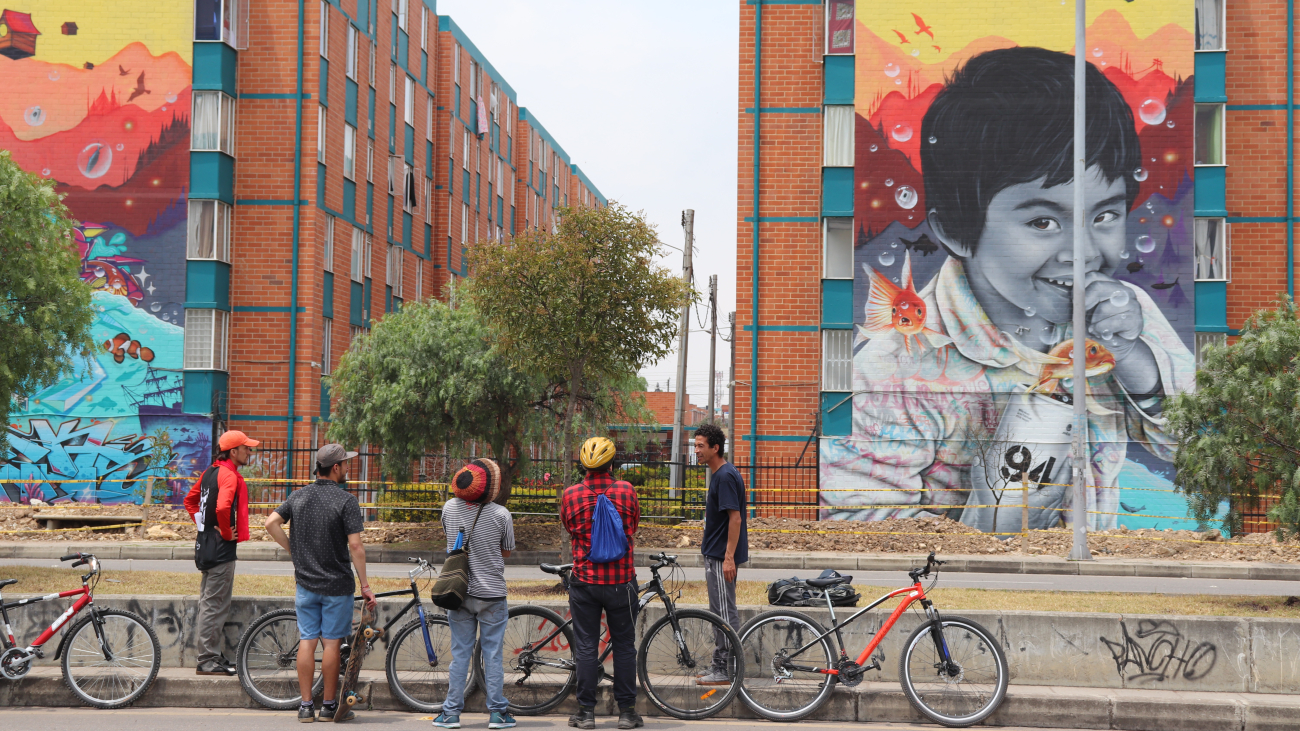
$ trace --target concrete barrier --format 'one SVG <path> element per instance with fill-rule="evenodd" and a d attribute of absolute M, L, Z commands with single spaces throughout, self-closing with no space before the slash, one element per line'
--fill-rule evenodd
<path fill-rule="evenodd" d="M 1300 622 L 1283 619 L 955 610 L 951 613 L 973 619 L 994 635 L 1006 651 L 1012 684 L 1082 687 L 1278 694 L 1300 693 Z M 96 604 L 137 612 L 152 624 L 161 644 L 163 667 L 194 667 L 196 660 L 194 631 L 198 597 L 152 596 L 131 597 L 100 595 Z M 910 611 L 902 616 L 874 653 L 883 667 L 864 676 L 867 681 L 897 682 L 899 658 L 908 635 L 922 622 L 922 615 Z M 233 658 L 238 639 L 246 627 L 265 612 L 293 606 L 292 598 L 236 597 L 225 630 L 228 657 Z M 43 602 L 10 613 L 19 643 L 29 641 L 66 609 L 66 602 Z M 842 631 L 849 655 L 856 658 L 889 615 L 884 609 L 868 612 Z M 380 600 L 379 622 L 387 625 L 407 603 L 402 598 Z M 638 636 L 663 615 L 663 606 L 655 601 L 638 617 Z M 367 657 L 365 668 L 382 671 L 388 636 Z M 827 609 L 799 608 L 827 629 L 831 625 Z M 741 607 L 742 623 L 759 613 L 779 607 Z M 544 601 L 535 603 L 567 616 L 567 602 Z M 417 616 L 413 610 L 392 626 L 392 634 Z M 857 610 L 839 607 L 835 613 L 842 622 Z M 426 601 L 426 612 L 442 614 Z"/>

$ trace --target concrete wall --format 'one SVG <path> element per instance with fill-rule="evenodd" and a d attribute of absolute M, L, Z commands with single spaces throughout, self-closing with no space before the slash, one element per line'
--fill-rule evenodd
<path fill-rule="evenodd" d="M 1300 691 L 1300 625 L 1293 621 L 1277 619 L 1028 612 L 962 612 L 994 634 L 1006 650 L 1013 684 L 1030 685 L 1295 694 Z M 151 621 L 158 635 L 165 667 L 192 667 L 195 663 L 194 629 L 197 612 L 197 597 L 142 597 L 100 597 L 98 605 L 131 610 Z M 232 658 L 240 635 L 251 622 L 269 610 L 293 607 L 291 598 L 236 597 L 226 626 L 227 656 Z M 864 677 L 869 681 L 898 681 L 898 659 L 905 642 L 922 617 L 910 612 L 901 618 L 875 653 L 883 668 Z M 29 642 L 67 606 L 61 602 L 36 604 L 11 615 L 16 637 Z M 844 636 L 851 657 L 862 651 L 888 614 L 874 610 L 845 629 Z M 387 624 L 406 603 L 396 599 L 380 601 L 379 622 Z M 638 634 L 664 615 L 661 605 L 654 603 L 639 617 Z M 387 638 L 381 638 L 379 648 L 366 660 L 367 669 L 382 670 Z M 742 607 L 742 622 L 775 607 Z M 827 610 L 800 610 L 829 627 Z M 566 602 L 532 602 L 567 614 Z M 416 615 L 412 611 L 393 627 L 394 632 Z M 842 621 L 852 613 L 841 609 L 836 614 Z"/>

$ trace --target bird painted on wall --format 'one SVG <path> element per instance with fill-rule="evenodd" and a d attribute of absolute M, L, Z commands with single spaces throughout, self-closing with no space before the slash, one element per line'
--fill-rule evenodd
<path fill-rule="evenodd" d="M 135 89 L 132 91 L 127 100 L 129 102 L 144 94 L 151 94 L 151 91 L 145 88 L 145 72 L 141 72 L 137 80 Z"/>
<path fill-rule="evenodd" d="M 920 16 L 915 13 L 911 13 L 916 23 L 918 30 L 914 31 L 914 35 L 919 35 L 923 33 L 927 34 L 934 41 L 934 35 L 932 31 L 932 27 L 926 24 L 924 20 Z"/>
<path fill-rule="evenodd" d="M 899 38 L 901 44 L 906 44 L 910 42 L 906 36 L 901 32 L 895 29 L 891 29 Z"/>
<path fill-rule="evenodd" d="M 130 70 L 124 69 L 124 67 L 119 64 L 119 76 L 126 76 L 130 74 Z"/>

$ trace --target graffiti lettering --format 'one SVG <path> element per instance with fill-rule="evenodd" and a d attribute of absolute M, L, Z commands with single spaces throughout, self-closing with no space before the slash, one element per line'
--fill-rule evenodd
<path fill-rule="evenodd" d="M 34 497 L 46 500 L 70 499 L 80 501 L 117 502 L 135 500 L 131 492 L 137 480 L 144 478 L 153 449 L 152 438 L 135 434 L 109 438 L 115 422 L 92 420 L 83 426 L 83 419 L 71 419 L 53 427 L 48 420 L 32 418 L 27 432 L 13 426 L 8 427 L 10 453 L 0 466 L 0 483 L 9 502 L 24 502 Z M 79 482 L 65 483 L 60 480 L 75 480 Z"/>
<path fill-rule="evenodd" d="M 1122 640 L 1113 642 L 1103 636 L 1098 638 L 1110 649 L 1119 674 L 1126 680 L 1145 682 L 1161 682 L 1174 679 L 1199 680 L 1213 670 L 1217 660 L 1217 647 L 1209 642 L 1196 643 L 1184 637 L 1170 621 L 1139 620 L 1136 636 L 1131 635 L 1125 622 L 1121 621 Z"/>

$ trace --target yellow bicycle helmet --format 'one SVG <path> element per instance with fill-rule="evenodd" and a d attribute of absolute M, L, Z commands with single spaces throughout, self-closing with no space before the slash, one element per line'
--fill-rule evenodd
<path fill-rule="evenodd" d="M 613 459 L 616 449 L 614 443 L 606 437 L 594 437 L 585 441 L 580 450 L 580 460 L 584 467 L 590 470 L 598 469 L 608 464 Z"/>

